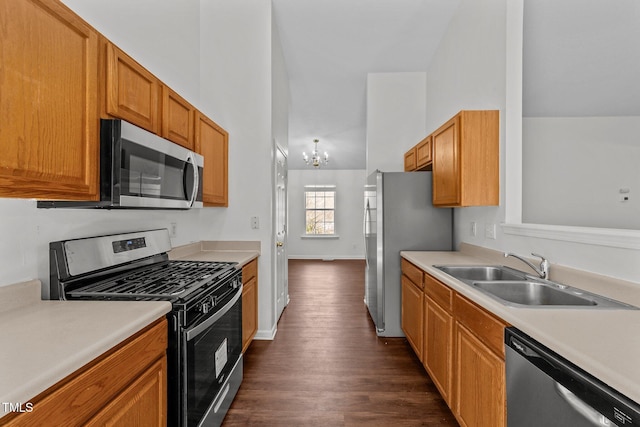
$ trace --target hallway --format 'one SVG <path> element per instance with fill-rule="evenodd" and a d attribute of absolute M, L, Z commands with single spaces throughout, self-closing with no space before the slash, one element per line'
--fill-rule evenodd
<path fill-rule="evenodd" d="M 225 419 L 223 427 L 252 425 L 259 426 L 454 426 L 458 425 L 419 361 L 404 338 L 378 338 L 364 304 L 364 261 L 342 261 L 289 260 L 289 283 L 290 303 L 281 317 L 275 341 L 254 341 L 245 355 L 243 383 Z"/>

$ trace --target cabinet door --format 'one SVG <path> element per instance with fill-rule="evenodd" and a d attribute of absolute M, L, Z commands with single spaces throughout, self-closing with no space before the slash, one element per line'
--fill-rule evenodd
<path fill-rule="evenodd" d="M 108 405 L 86 424 L 87 427 L 108 426 L 160 427 L 166 425 L 167 401 L 166 378 L 166 358 L 162 358 L 155 363 L 143 374 L 121 393 Z"/>
<path fill-rule="evenodd" d="M 424 349 L 423 362 L 425 367 L 447 404 L 451 406 L 452 351 L 453 337 L 453 317 L 429 297 L 425 297 L 424 312 L 425 323 L 424 338 Z"/>
<path fill-rule="evenodd" d="M 189 149 L 194 151 L 195 143 L 195 125 L 194 121 L 195 117 L 195 108 L 171 89 L 163 84 L 162 89 L 162 135 L 163 137 Z"/>
<path fill-rule="evenodd" d="M 99 127 L 97 93 L 98 71 L 98 33 L 59 2 L 51 0 L 0 1 L 0 15 L 2 19 L 0 38 L 0 116 L 2 120 L 0 127 L 0 197 L 30 197 L 46 199 L 98 200 L 98 131 Z"/>
<path fill-rule="evenodd" d="M 406 337 L 419 359 L 422 361 L 423 339 L 423 292 L 403 274 L 401 280 L 402 303 L 401 304 L 401 325 Z"/>
<path fill-rule="evenodd" d="M 456 322 L 455 369 L 456 375 L 454 412 L 460 424 L 465 427 L 504 427 L 506 418 L 505 379 L 505 370 L 504 361 L 497 356 L 472 333 L 460 323 Z"/>
<path fill-rule="evenodd" d="M 208 206 L 228 206 L 228 133 L 214 122 L 202 114 L 198 112 L 196 120 L 196 152 L 204 156 L 203 199 L 204 204 Z"/>
<path fill-rule="evenodd" d="M 245 352 L 251 342 L 257 331 L 257 281 L 255 277 L 243 285 L 242 302 L 242 351 Z"/>
<path fill-rule="evenodd" d="M 159 127 L 158 127 L 160 83 L 156 77 L 111 43 L 107 43 L 107 62 L 106 89 L 107 113 L 114 117 L 123 119 L 159 135 Z"/>
<path fill-rule="evenodd" d="M 432 138 L 433 137 L 429 136 L 422 140 L 416 147 L 416 157 L 417 169 L 428 169 L 432 162 Z"/>
<path fill-rule="evenodd" d="M 417 166 L 416 151 L 415 146 L 405 153 L 404 158 L 404 171 L 406 172 L 411 171 L 415 171 Z"/>
<path fill-rule="evenodd" d="M 433 152 L 433 205 L 452 205 L 461 203 L 461 184 L 459 151 L 460 147 L 459 140 L 459 116 L 456 116 L 432 134 Z"/>

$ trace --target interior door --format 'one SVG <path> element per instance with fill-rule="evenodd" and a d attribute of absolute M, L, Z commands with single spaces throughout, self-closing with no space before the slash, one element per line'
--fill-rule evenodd
<path fill-rule="evenodd" d="M 276 166 L 275 221 L 276 261 L 275 259 L 276 301 L 276 314 L 278 320 L 289 301 L 288 286 L 287 253 L 286 236 L 287 238 L 287 160 L 286 156 L 280 147 L 276 143 Z"/>

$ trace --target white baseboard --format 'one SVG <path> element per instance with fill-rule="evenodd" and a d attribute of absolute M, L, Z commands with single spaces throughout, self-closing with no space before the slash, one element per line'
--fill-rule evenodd
<path fill-rule="evenodd" d="M 270 330 L 261 330 L 259 329 L 254 337 L 255 340 L 274 340 L 277 330 L 277 325 L 273 325 L 275 326 Z"/>
<path fill-rule="evenodd" d="M 325 260 L 329 261 L 332 260 L 363 260 L 365 259 L 363 255 L 355 256 L 357 255 L 337 255 L 339 256 L 333 255 L 290 255 L 289 253 L 288 258 L 289 259 Z"/>

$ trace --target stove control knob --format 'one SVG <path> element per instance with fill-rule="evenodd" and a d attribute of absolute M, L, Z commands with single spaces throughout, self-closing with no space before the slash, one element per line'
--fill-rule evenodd
<path fill-rule="evenodd" d="M 211 307 L 211 305 L 209 302 L 205 302 L 199 305 L 199 311 L 203 314 L 207 314 L 209 311 Z"/>

